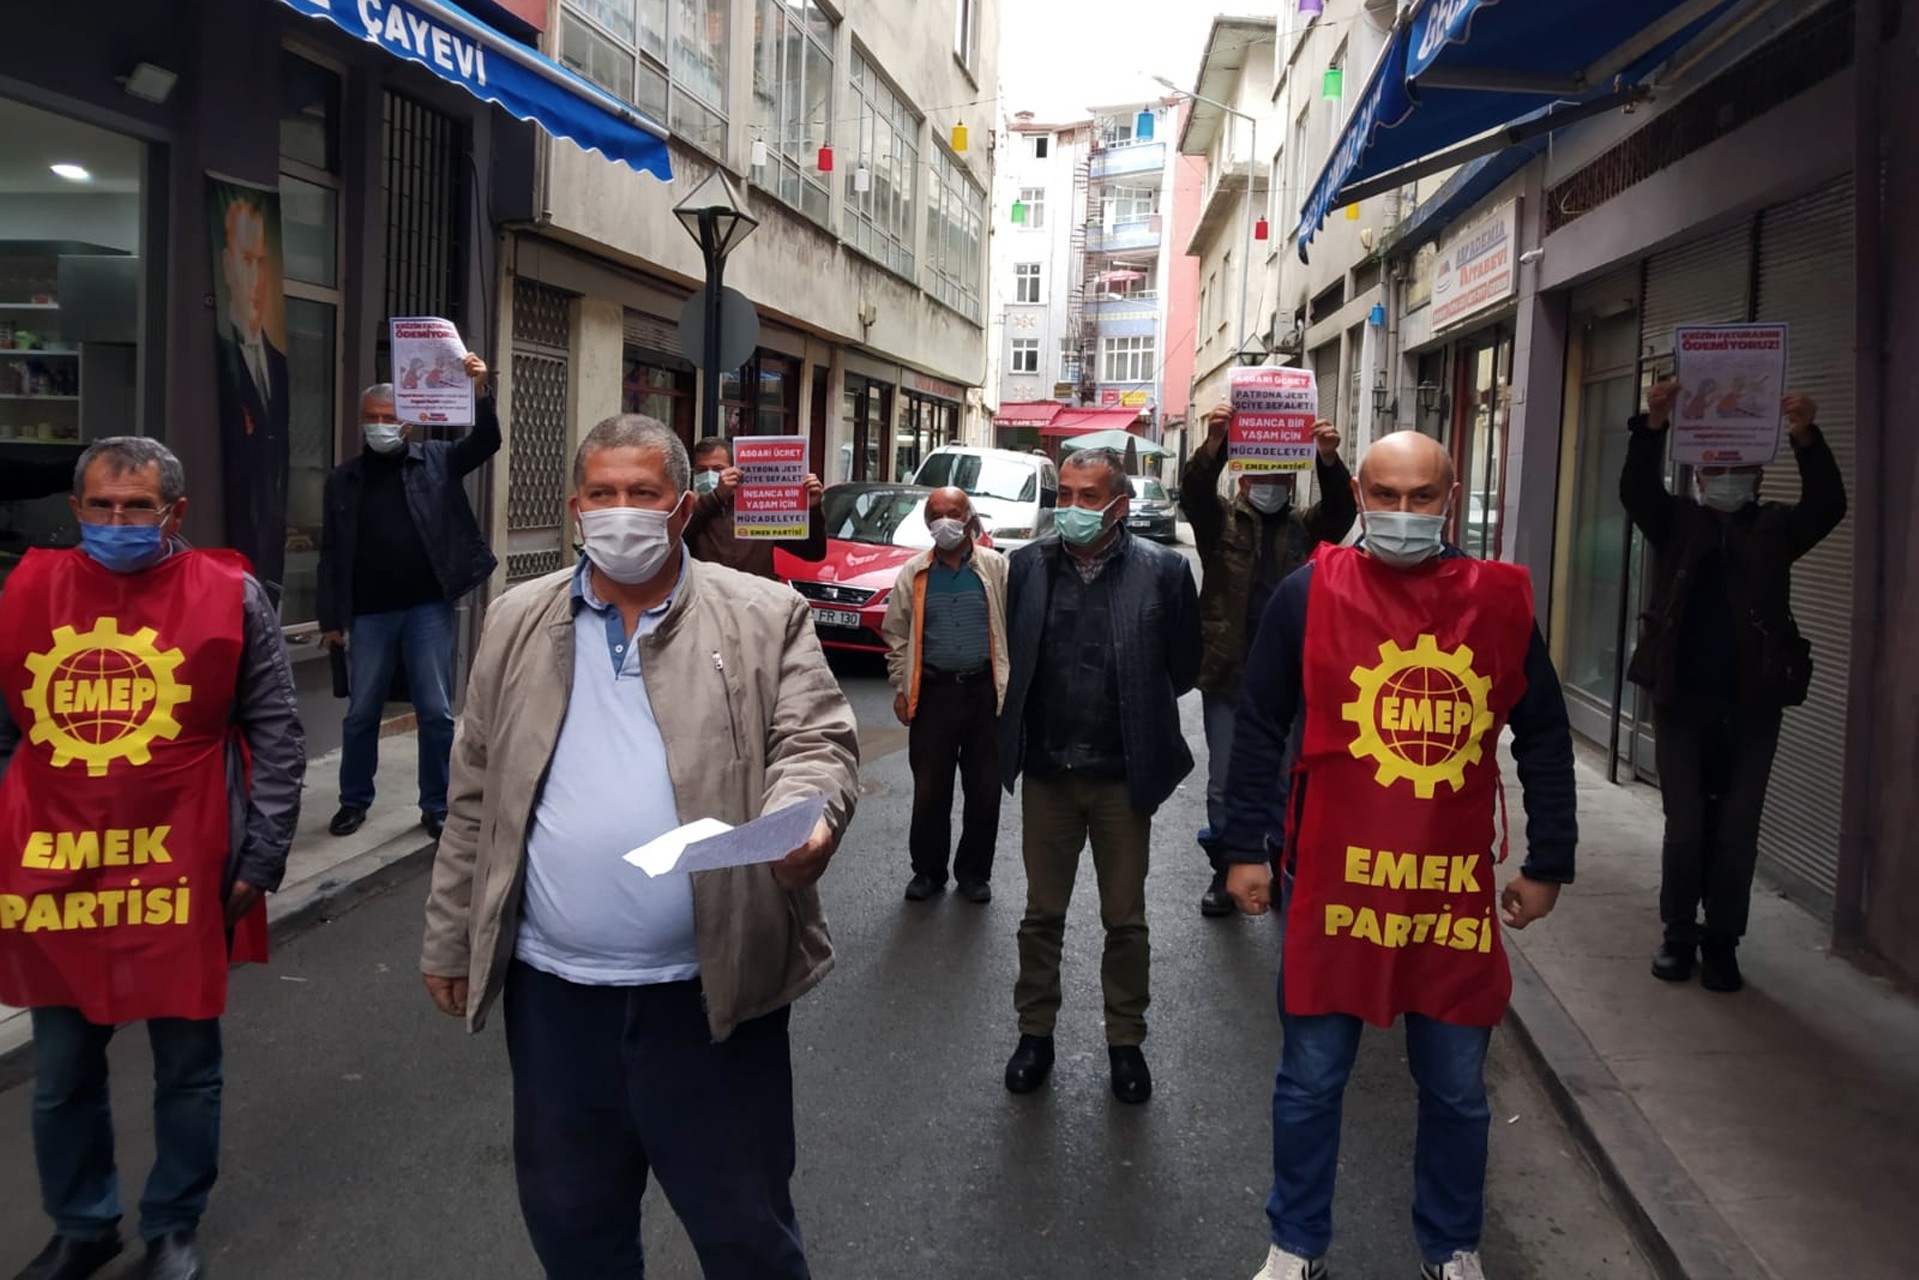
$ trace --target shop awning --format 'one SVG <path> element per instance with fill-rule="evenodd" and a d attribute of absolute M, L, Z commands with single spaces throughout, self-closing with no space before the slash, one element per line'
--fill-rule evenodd
<path fill-rule="evenodd" d="M 1641 80 L 1733 4 L 1736 0 L 1559 0 L 1551 5 L 1513 0 L 1419 0 L 1397 23 L 1301 213 L 1297 234 L 1300 256 L 1332 210 L 1543 134 L 1647 96 Z"/>
<path fill-rule="evenodd" d="M 1014 428 L 1044 428 L 1051 424 L 1059 413 L 1067 407 L 1057 401 L 1048 400 L 1037 402 L 1017 402 L 1002 404 L 993 419 L 995 427 Z"/>
<path fill-rule="evenodd" d="M 399 58 L 422 65 L 438 77 L 556 136 L 665 181 L 672 177 L 666 130 L 635 109 L 563 66 L 494 29 L 447 0 L 279 0 L 304 16 L 328 21 L 350 35 L 377 44 Z"/>
<path fill-rule="evenodd" d="M 1041 435 L 1047 437 L 1071 437 L 1098 431 L 1112 430 L 1125 431 L 1139 419 L 1142 410 L 1135 408 L 1090 408 L 1062 407 L 1060 413 L 1048 424 L 1041 428 Z"/>

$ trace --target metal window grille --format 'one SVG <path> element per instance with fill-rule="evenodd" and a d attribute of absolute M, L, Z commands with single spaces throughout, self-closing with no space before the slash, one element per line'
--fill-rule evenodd
<path fill-rule="evenodd" d="M 390 91 L 383 93 L 383 189 L 386 219 L 385 307 L 389 316 L 430 315 L 449 319 L 465 328 L 460 280 L 464 267 L 460 229 L 463 224 L 463 166 L 466 144 L 464 127 L 458 120 Z"/>
<path fill-rule="evenodd" d="M 521 278 L 514 283 L 511 400 L 511 432 L 508 439 L 508 581 L 518 581 L 556 570 L 563 565 L 564 512 L 567 494 L 567 424 L 569 297 L 564 292 Z"/>

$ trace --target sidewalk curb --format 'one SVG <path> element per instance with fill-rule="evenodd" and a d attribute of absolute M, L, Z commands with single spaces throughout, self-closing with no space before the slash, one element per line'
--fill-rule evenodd
<path fill-rule="evenodd" d="M 1661 1280 L 1753 1280 L 1774 1275 L 1750 1250 L 1709 1200 L 1603 1060 L 1543 979 L 1517 949 L 1507 947 L 1514 987 L 1507 1026 L 1517 1044 L 1532 1062 L 1549 1097 L 1599 1173 Z"/>
<path fill-rule="evenodd" d="M 269 942 L 276 950 L 430 865 L 437 843 L 423 833 L 414 830 L 336 865 L 324 874 L 269 897 Z M 0 1042 L 0 1093 L 26 1081 L 32 1074 L 32 1042 L 24 1015 Z"/>

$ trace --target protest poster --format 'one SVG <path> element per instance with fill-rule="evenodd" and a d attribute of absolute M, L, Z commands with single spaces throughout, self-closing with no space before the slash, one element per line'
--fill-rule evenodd
<path fill-rule="evenodd" d="M 443 426 L 472 426 L 476 420 L 473 385 L 463 368 L 467 350 L 454 323 L 434 317 L 407 317 L 391 319 L 391 350 L 396 416 L 404 424 Z"/>
<path fill-rule="evenodd" d="M 803 436 L 740 436 L 733 441 L 733 462 L 742 475 L 734 501 L 734 535 L 741 539 L 804 539 L 810 534 L 810 509 L 804 481 L 809 471 L 809 444 Z"/>
<path fill-rule="evenodd" d="M 1317 452 L 1313 434 L 1319 412 L 1315 376 L 1309 368 L 1236 368 L 1229 374 L 1229 396 L 1232 418 L 1228 435 L 1228 467 L 1235 474 L 1308 470 Z"/>
<path fill-rule="evenodd" d="M 1788 367 L 1788 325 L 1775 323 L 1677 327 L 1674 332 L 1675 375 L 1681 387 L 1672 422 L 1672 460 L 1696 466 L 1752 466 L 1770 464 L 1779 452 L 1782 436 L 1780 404 Z"/>

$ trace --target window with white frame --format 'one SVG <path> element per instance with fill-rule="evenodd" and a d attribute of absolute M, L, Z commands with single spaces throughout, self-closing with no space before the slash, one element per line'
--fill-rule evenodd
<path fill-rule="evenodd" d="M 835 20 L 814 0 L 757 0 L 754 70 L 755 126 L 767 152 L 767 164 L 755 177 L 765 189 L 822 223 L 829 218 L 830 194 L 827 177 L 817 172 L 817 150 L 830 142 L 834 75 Z"/>
<path fill-rule="evenodd" d="M 980 284 L 984 268 L 985 195 L 966 171 L 965 166 L 941 146 L 935 150 L 930 175 L 933 181 L 929 197 L 927 263 L 929 270 L 928 288 L 934 297 L 977 323 L 982 319 Z"/>
<path fill-rule="evenodd" d="M 957 58 L 970 74 L 976 67 L 979 42 L 980 0 L 955 0 L 955 30 L 954 51 Z"/>
<path fill-rule="evenodd" d="M 849 79 L 857 111 L 858 131 L 853 162 L 846 165 L 844 235 L 853 248 L 909 278 L 914 273 L 917 182 L 920 173 L 919 150 L 920 118 L 883 79 L 857 48 L 852 55 Z M 868 170 L 867 190 L 859 191 L 855 173 L 862 164 Z"/>
<path fill-rule="evenodd" d="M 560 59 L 565 65 L 667 126 L 675 136 L 714 155 L 724 153 L 727 137 L 727 91 L 730 0 L 561 0 Z"/>
<path fill-rule="evenodd" d="M 1011 366 L 1013 373 L 1035 375 L 1039 372 L 1039 339 L 1012 339 Z"/>
<path fill-rule="evenodd" d="M 1112 383 L 1147 382 L 1152 380 L 1155 370 L 1155 337 L 1149 336 L 1109 337 L 1102 340 L 1102 356 L 1103 382 Z"/>
<path fill-rule="evenodd" d="M 1015 265 L 1015 302 L 1022 304 L 1039 304 L 1043 301 L 1042 292 L 1042 265 L 1038 263 L 1021 263 Z"/>
<path fill-rule="evenodd" d="M 1308 139 L 1310 109 L 1302 111 L 1295 122 L 1290 146 L 1291 160 L 1290 170 L 1291 174 L 1290 188 L 1295 197 L 1292 203 L 1303 208 L 1310 196 L 1315 176 L 1310 166 Z"/>
<path fill-rule="evenodd" d="M 1079 379 L 1079 355 L 1068 339 L 1061 338 L 1059 342 L 1059 353 L 1060 359 L 1058 381 L 1064 383 L 1077 383 Z"/>
<path fill-rule="evenodd" d="M 1269 171 L 1269 196 L 1267 216 L 1271 227 L 1281 227 L 1290 193 L 1285 190 L 1286 171 L 1285 167 L 1286 155 L 1283 147 L 1273 153 Z M 1277 244 L 1275 240 L 1273 252 L 1277 252 Z"/>
<path fill-rule="evenodd" d="M 1109 147 L 1130 145 L 1135 139 L 1135 117 L 1132 113 L 1112 116 L 1102 116 L 1095 123 L 1102 142 Z"/>
<path fill-rule="evenodd" d="M 1329 64 L 1328 70 L 1339 72 L 1340 95 L 1336 98 L 1324 99 L 1328 121 L 1327 136 L 1327 154 L 1337 147 L 1345 116 L 1345 67 L 1347 59 L 1346 46 L 1342 44 Z"/>
<path fill-rule="evenodd" d="M 1051 134 L 1029 135 L 1028 142 L 1030 153 L 1034 159 L 1044 160 L 1049 157 L 1051 145 Z"/>
<path fill-rule="evenodd" d="M 1148 219 L 1157 212 L 1157 193 L 1153 188 L 1120 186 L 1113 189 L 1111 193 L 1104 197 L 1104 217 L 1107 224 L 1120 224 Z"/>
<path fill-rule="evenodd" d="M 1039 230 L 1045 227 L 1046 190 L 1040 187 L 1027 187 L 1020 189 L 1018 200 L 1024 207 L 1024 229 L 1029 230 Z"/>

